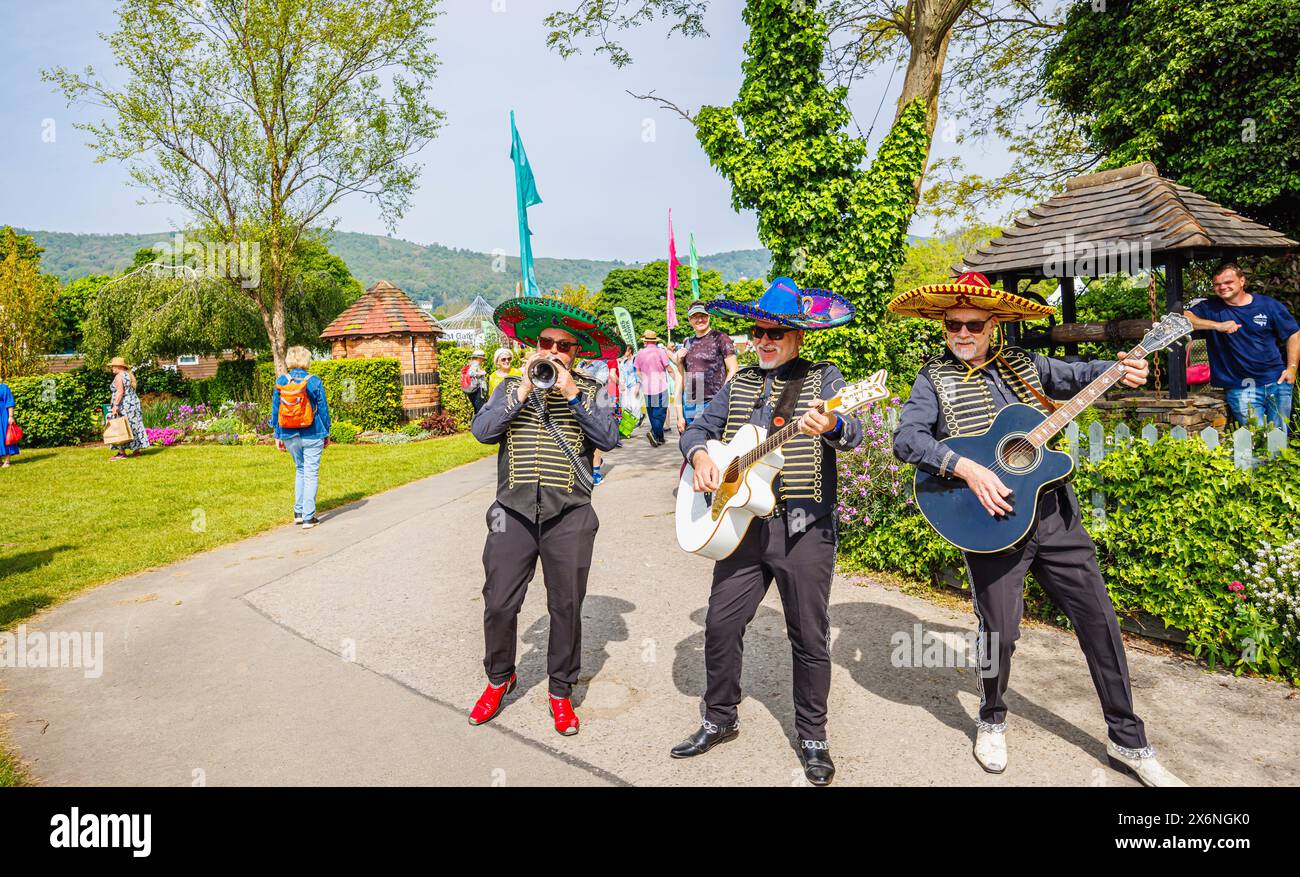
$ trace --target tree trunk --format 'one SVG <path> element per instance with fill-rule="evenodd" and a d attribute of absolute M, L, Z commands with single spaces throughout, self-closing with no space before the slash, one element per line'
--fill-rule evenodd
<path fill-rule="evenodd" d="M 925 164 L 915 183 L 916 198 L 919 198 L 938 116 L 939 97 L 943 70 L 953 27 L 962 12 L 971 5 L 972 0 L 912 0 L 903 14 L 908 23 L 907 36 L 910 46 L 908 63 L 895 117 L 895 121 L 906 106 L 917 97 L 924 98 L 926 105 L 926 127 L 928 138 Z"/>

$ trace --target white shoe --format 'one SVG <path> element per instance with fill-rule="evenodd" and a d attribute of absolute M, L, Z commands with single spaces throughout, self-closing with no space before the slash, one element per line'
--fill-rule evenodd
<path fill-rule="evenodd" d="M 976 760 L 987 773 L 1000 774 L 1005 771 L 1007 763 L 1007 750 L 1005 737 L 1006 723 L 995 725 L 980 722 L 977 727 L 977 735 L 973 750 Z"/>
<path fill-rule="evenodd" d="M 1112 767 L 1135 775 L 1145 787 L 1187 787 L 1186 783 L 1163 767 L 1156 758 L 1153 749 L 1149 746 L 1142 749 L 1127 749 L 1107 740 L 1107 758 Z"/>

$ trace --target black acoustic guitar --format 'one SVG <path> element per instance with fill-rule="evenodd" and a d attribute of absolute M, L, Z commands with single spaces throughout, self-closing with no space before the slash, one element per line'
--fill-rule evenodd
<path fill-rule="evenodd" d="M 917 469 L 914 485 L 917 505 L 928 523 L 945 539 L 962 550 L 974 553 L 993 553 L 1012 547 L 1031 530 L 1041 492 L 1062 482 L 1074 471 L 1071 455 L 1047 447 L 1048 441 L 1120 379 L 1124 370 L 1117 362 L 1049 416 L 1025 404 L 1012 404 L 999 411 L 988 429 L 981 433 L 943 439 L 942 443 L 959 455 L 991 469 L 1013 493 L 1007 500 L 1014 510 L 1004 515 L 991 516 L 961 478 L 932 475 Z M 1166 314 L 1130 353 L 1132 357 L 1143 357 L 1167 347 L 1192 332 L 1191 324 L 1182 314 Z"/>

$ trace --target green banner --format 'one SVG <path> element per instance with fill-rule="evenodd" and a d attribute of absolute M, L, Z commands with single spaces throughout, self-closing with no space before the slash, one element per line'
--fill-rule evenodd
<path fill-rule="evenodd" d="M 625 342 L 631 350 L 637 349 L 637 343 L 634 326 L 630 313 L 624 307 L 615 307 L 613 311 L 620 334 Z"/>

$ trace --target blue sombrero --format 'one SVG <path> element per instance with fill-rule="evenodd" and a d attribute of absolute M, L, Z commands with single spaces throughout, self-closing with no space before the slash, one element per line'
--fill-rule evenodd
<path fill-rule="evenodd" d="M 841 295 L 822 289 L 801 289 L 789 277 L 777 277 L 757 302 L 743 302 L 724 299 L 718 299 L 705 303 L 708 310 L 712 312 L 771 322 L 801 330 L 813 330 L 837 327 L 850 322 L 854 315 L 854 306 Z"/>

